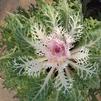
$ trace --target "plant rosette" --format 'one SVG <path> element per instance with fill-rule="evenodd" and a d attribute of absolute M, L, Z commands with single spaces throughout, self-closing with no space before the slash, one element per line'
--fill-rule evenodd
<path fill-rule="evenodd" d="M 35 99 L 40 95 L 45 88 L 51 78 L 54 79 L 54 86 L 57 91 L 61 91 L 65 93 L 69 91 L 73 86 L 73 82 L 75 82 L 75 80 L 72 75 L 72 71 L 71 68 L 76 71 L 76 73 L 81 77 L 79 78 L 87 79 L 85 78 L 90 77 L 94 74 L 96 74 L 96 67 L 92 64 L 91 64 L 89 60 L 90 56 L 89 48 L 89 44 L 87 45 L 81 45 L 80 47 L 76 46 L 78 42 L 79 43 L 82 43 L 80 39 L 81 39 L 83 35 L 83 31 L 84 27 L 83 27 L 80 14 L 78 12 L 73 14 L 74 13 L 69 13 L 67 9 L 69 9 L 68 7 L 68 3 L 64 1 L 63 4 L 65 4 L 67 8 L 65 8 L 65 15 L 67 16 L 65 20 L 66 22 L 67 20 L 67 25 L 63 24 L 64 20 L 61 15 L 61 11 L 60 9 L 56 9 L 50 5 L 45 5 L 47 6 L 43 8 L 43 15 L 48 21 L 46 19 L 46 23 L 49 24 L 49 27 L 45 26 L 41 21 L 34 20 L 34 22 L 31 22 L 30 29 L 30 35 L 25 36 L 23 35 L 24 40 L 34 48 L 37 56 L 37 58 L 30 57 L 24 56 L 23 57 L 19 56 L 18 58 L 13 60 L 13 66 L 16 70 L 18 69 L 20 75 L 23 71 L 24 74 L 28 74 L 30 76 L 39 77 L 41 73 L 45 73 L 45 71 L 47 75 L 46 76 L 43 84 L 41 87 L 41 88 L 37 94 L 36 93 Z M 50 29 L 49 33 L 45 30 L 48 28 Z M 62 4 L 61 9 L 64 7 Z M 14 18 L 17 15 L 13 15 Z M 19 22 L 17 19 L 16 21 L 19 23 Z M 47 72 L 47 70 L 47 69 L 50 70 Z M 55 75 L 56 73 L 56 76 L 52 76 Z"/>

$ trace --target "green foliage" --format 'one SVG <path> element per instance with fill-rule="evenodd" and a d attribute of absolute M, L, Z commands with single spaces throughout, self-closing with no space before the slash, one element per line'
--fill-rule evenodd
<path fill-rule="evenodd" d="M 23 9 L 19 8 L 18 11 L 13 14 L 8 14 L 10 15 L 6 18 L 6 22 L 5 25 L 2 29 L 3 37 L 6 42 L 7 46 L 7 51 L 4 56 L 0 57 L 0 68 L 5 74 L 5 85 L 10 88 L 16 90 L 19 97 L 21 101 L 34 101 L 34 97 L 40 88 L 44 78 L 46 74 L 42 75 L 41 73 L 41 77 L 36 78 L 34 77 L 29 77 L 26 75 L 18 75 L 17 71 L 14 70 L 12 62 L 14 59 L 20 56 L 31 56 L 36 58 L 35 51 L 32 46 L 33 45 L 29 44 L 29 40 L 31 37 L 31 29 L 34 25 L 36 20 L 39 24 L 41 23 L 44 27 L 46 32 L 49 34 L 55 24 L 57 24 L 55 15 L 57 12 L 58 20 L 63 20 L 62 26 L 63 25 L 66 29 L 68 26 L 69 21 L 68 14 L 77 14 L 79 11 L 84 27 L 84 34 L 80 42 L 76 42 L 77 46 L 80 46 L 81 44 L 88 45 L 89 48 L 90 46 L 91 52 L 91 60 L 90 58 L 91 63 L 96 63 L 97 73 L 89 78 L 88 78 L 84 80 L 79 77 L 76 72 L 73 72 L 74 81 L 73 88 L 69 93 L 68 91 L 66 95 L 61 92 L 56 92 L 55 89 L 52 84 L 52 80 L 50 80 L 48 85 L 36 101 L 88 101 L 89 95 L 90 95 L 89 90 L 94 89 L 99 89 L 100 87 L 100 79 L 101 68 L 100 70 L 101 62 L 101 31 L 100 26 L 101 28 L 101 23 L 95 20 L 91 19 L 84 19 L 84 21 L 83 21 L 81 12 L 80 10 L 81 6 L 79 1 L 75 0 L 68 0 L 69 4 L 65 0 L 61 0 L 57 1 L 58 4 L 55 3 L 51 6 L 47 5 L 43 0 L 37 0 L 38 3 L 36 7 L 32 6 L 30 7 L 28 11 L 26 11 Z M 58 11 L 60 11 L 60 15 L 62 16 L 58 16 Z M 46 16 L 43 12 L 47 12 Z M 53 23 L 50 22 L 52 21 Z M 28 37 L 29 39 L 26 38 Z"/>

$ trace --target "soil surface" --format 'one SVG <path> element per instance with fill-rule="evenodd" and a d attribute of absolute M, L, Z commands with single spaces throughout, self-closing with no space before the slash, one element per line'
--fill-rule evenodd
<path fill-rule="evenodd" d="M 4 81 L 1 77 L 0 79 L 0 101 L 19 101 L 18 98 L 14 97 L 16 96 L 16 93 L 14 91 L 8 90 L 6 87 L 5 89 L 3 83 Z"/>
<path fill-rule="evenodd" d="M 0 0 L 0 26 L 2 23 L 3 18 L 4 19 L 7 14 L 7 12 L 11 12 L 17 10 L 15 9 L 19 7 L 19 6 L 26 9 L 28 8 L 30 4 L 35 4 L 35 0 Z"/>

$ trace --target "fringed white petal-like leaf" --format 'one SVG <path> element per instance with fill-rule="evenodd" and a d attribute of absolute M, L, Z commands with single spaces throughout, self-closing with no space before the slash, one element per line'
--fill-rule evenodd
<path fill-rule="evenodd" d="M 39 76 L 43 68 L 43 64 L 45 64 L 37 60 L 31 58 L 23 57 L 19 57 L 18 59 L 13 61 L 14 62 L 14 66 L 15 70 L 19 70 L 19 74 L 23 73 L 22 72 L 29 75 L 29 76 L 33 76 L 34 74 L 35 77 Z"/>
<path fill-rule="evenodd" d="M 50 34 L 50 38 L 51 37 L 55 38 L 53 37 L 57 38 L 56 37 L 60 39 L 63 37 L 64 33 L 66 33 L 66 32 L 62 26 L 56 26 L 53 28 L 53 32 Z"/>
<path fill-rule="evenodd" d="M 83 30 L 83 26 L 81 24 L 81 20 L 79 16 L 80 15 L 73 15 L 75 16 L 70 16 L 70 22 L 69 20 L 70 27 L 70 29 L 69 34 L 76 40 L 74 41 L 78 41 L 81 37 Z"/>
<path fill-rule="evenodd" d="M 56 78 L 55 79 L 55 88 L 60 91 L 61 90 L 63 90 L 64 93 L 69 90 L 72 86 L 72 80 L 71 80 L 65 75 L 64 70 L 64 69 L 60 67 L 61 69 L 58 70 L 58 74 Z"/>
<path fill-rule="evenodd" d="M 75 39 L 67 33 L 63 36 L 65 37 L 65 41 L 67 45 L 69 48 L 70 49 L 74 47 L 73 43 L 75 42 Z"/>
<path fill-rule="evenodd" d="M 34 42 L 34 46 L 33 46 L 36 51 L 36 54 L 39 56 L 43 56 L 45 53 L 46 45 L 44 44 L 43 40 L 38 40 Z"/>
<path fill-rule="evenodd" d="M 45 46 L 44 41 L 46 38 L 46 34 L 45 36 L 46 33 L 44 28 L 42 24 L 41 26 L 41 23 L 34 23 L 32 27 L 31 25 L 31 31 L 27 36 L 26 38 L 25 36 L 25 40 L 35 49 L 37 54 L 39 55 L 43 55 L 43 49 Z"/>
<path fill-rule="evenodd" d="M 33 61 L 29 61 L 29 62 L 25 64 L 27 65 L 25 69 L 25 74 L 26 72 L 29 76 L 33 76 L 34 75 L 35 77 L 40 76 L 41 71 L 42 73 L 43 64 L 39 62 L 36 60 L 31 60 Z"/>
<path fill-rule="evenodd" d="M 81 78 L 85 79 L 92 76 L 94 74 L 96 74 L 96 66 L 98 65 L 94 64 L 89 64 L 91 63 L 85 64 L 80 64 L 82 65 L 72 62 L 73 61 L 69 61 L 69 64 L 73 66 L 71 67 L 74 67 L 77 71 L 77 73 L 80 77 Z"/>
<path fill-rule="evenodd" d="M 44 39 L 45 37 L 45 33 L 46 35 L 45 29 L 42 27 L 44 26 L 39 23 L 34 23 L 32 27 L 31 28 L 31 32 L 34 37 L 34 39 Z"/>
<path fill-rule="evenodd" d="M 73 61 L 74 59 L 75 61 L 78 65 L 82 65 L 87 64 L 89 57 L 89 49 L 84 47 L 83 47 L 80 49 L 74 50 L 72 53 L 71 59 L 72 57 Z"/>
<path fill-rule="evenodd" d="M 32 27 L 31 25 L 31 32 L 30 36 L 29 34 L 30 38 L 26 38 L 26 41 L 36 50 L 36 54 L 40 56 L 43 56 L 45 51 L 44 48 L 45 50 L 45 43 L 46 35 L 44 34 L 46 34 L 45 30 L 41 24 L 39 23 L 34 23 Z"/>
<path fill-rule="evenodd" d="M 94 63 L 94 65 L 90 64 L 85 65 L 79 66 L 79 69 L 77 66 L 77 73 L 81 78 L 86 79 L 89 77 L 90 77 L 94 74 L 96 74 L 96 68 Z"/>

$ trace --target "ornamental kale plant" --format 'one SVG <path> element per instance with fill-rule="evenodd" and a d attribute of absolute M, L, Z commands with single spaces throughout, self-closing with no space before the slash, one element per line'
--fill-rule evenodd
<path fill-rule="evenodd" d="M 94 21 L 92 20 L 89 25 L 88 20 L 83 21 L 82 14 L 80 10 L 81 6 L 78 4 L 78 8 L 73 6 L 71 1 L 67 2 L 66 0 L 59 0 L 56 4 L 55 2 L 51 5 L 47 4 L 43 1 L 38 0 L 36 7 L 28 11 L 22 13 L 19 11 L 13 14 L 9 13 L 9 15 L 6 20 L 5 26 L 2 28 L 2 32 L 6 41 L 8 46 L 8 50 L 5 54 L 1 60 L 3 61 L 1 64 L 9 68 L 8 71 L 12 72 L 12 77 L 14 76 L 22 80 L 23 86 L 20 85 L 16 82 L 15 84 L 23 88 L 24 92 L 26 96 L 22 98 L 22 101 L 68 101 L 88 101 L 89 90 L 100 86 L 99 76 L 100 72 L 99 71 L 101 56 L 101 47 L 100 42 L 101 36 L 99 27 L 97 30 L 96 26 L 100 26 L 100 22 Z M 17 89 L 19 94 L 21 91 Z M 78 2 L 73 2 L 76 3 Z"/>

